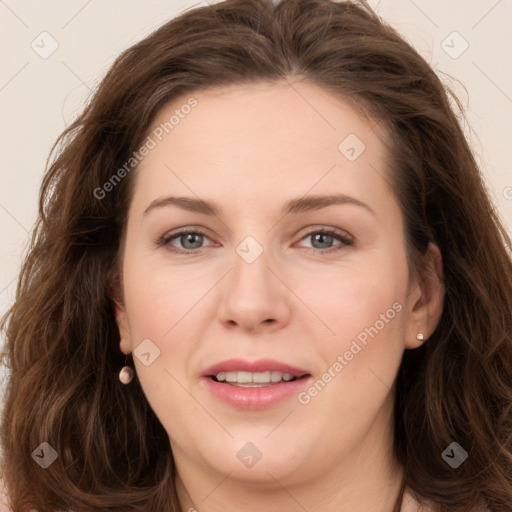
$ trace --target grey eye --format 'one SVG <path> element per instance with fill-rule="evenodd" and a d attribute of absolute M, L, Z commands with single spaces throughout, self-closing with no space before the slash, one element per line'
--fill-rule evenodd
<path fill-rule="evenodd" d="M 332 247 L 334 240 L 334 236 L 324 233 L 316 233 L 308 235 L 312 241 L 312 247 L 320 249 L 324 249 Z M 314 244 L 318 241 L 318 245 Z"/>
<path fill-rule="evenodd" d="M 203 243 L 204 235 L 197 233 L 186 233 L 174 238 L 178 238 L 183 249 L 197 249 L 201 247 Z"/>

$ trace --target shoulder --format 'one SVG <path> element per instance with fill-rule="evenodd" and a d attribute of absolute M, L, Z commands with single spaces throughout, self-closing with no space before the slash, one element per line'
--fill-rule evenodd
<path fill-rule="evenodd" d="M 407 486 L 404 492 L 402 503 L 402 506 L 400 512 L 435 512 L 435 508 L 433 503 L 429 500 L 423 499 L 420 501 Z"/>
<path fill-rule="evenodd" d="M 0 512 L 10 512 L 9 505 L 9 501 L 6 490 L 5 483 L 3 479 L 0 474 Z"/>
<path fill-rule="evenodd" d="M 402 502 L 402 506 L 400 512 L 438 512 L 438 509 L 432 501 L 419 497 L 414 493 L 406 486 Z M 483 506 L 480 508 L 475 509 L 470 512 L 491 512 L 487 507 Z"/>
<path fill-rule="evenodd" d="M 0 480 L 0 512 L 12 512 L 9 506 L 9 500 L 4 486 L 2 482 Z"/>

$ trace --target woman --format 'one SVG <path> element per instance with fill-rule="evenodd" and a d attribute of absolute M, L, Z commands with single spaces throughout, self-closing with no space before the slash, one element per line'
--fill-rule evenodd
<path fill-rule="evenodd" d="M 60 149 L 47 172 L 41 192 L 40 219 L 21 275 L 15 304 L 5 320 L 11 374 L 2 427 L 3 471 L 13 510 L 278 511 L 510 511 L 512 500 L 512 282 L 511 241 L 495 213 L 471 152 L 441 82 L 424 60 L 366 6 L 327 0 L 230 0 L 184 13 L 120 55 L 80 118 L 62 136 Z"/>

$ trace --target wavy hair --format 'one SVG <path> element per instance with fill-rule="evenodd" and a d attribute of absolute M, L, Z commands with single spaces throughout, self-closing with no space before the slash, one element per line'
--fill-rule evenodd
<path fill-rule="evenodd" d="M 2 471 L 14 512 L 35 509 L 40 512 L 114 510 L 180 511 L 174 484 L 175 467 L 168 437 L 136 380 L 125 388 L 116 377 L 124 361 L 114 315 L 112 287 L 118 277 L 121 243 L 133 185 L 133 172 L 103 194 L 98 192 L 142 144 L 155 114 L 173 98 L 211 87 L 265 81 L 300 80 L 314 84 L 353 103 L 385 126 L 388 135 L 390 178 L 405 219 L 408 260 L 412 269 L 420 274 L 422 257 L 430 240 L 438 245 L 443 256 L 445 296 L 443 313 L 435 333 L 420 349 L 406 350 L 397 376 L 394 450 L 405 471 L 407 484 L 416 495 L 432 500 L 440 512 L 465 512 L 482 503 L 494 512 L 510 512 L 512 500 L 512 244 L 492 204 L 473 155 L 459 123 L 463 107 L 452 111 L 451 94 L 424 59 L 366 4 L 325 0 L 229 0 L 183 13 L 120 54 L 77 119 L 59 137 L 51 151 L 40 192 L 39 216 L 19 279 L 14 304 L 3 319 L 9 377 L 1 429 Z M 455 440 L 470 454 L 456 471 L 447 465 L 440 453 Z M 40 442 L 49 442 L 59 456 L 45 471 L 30 456 Z"/>

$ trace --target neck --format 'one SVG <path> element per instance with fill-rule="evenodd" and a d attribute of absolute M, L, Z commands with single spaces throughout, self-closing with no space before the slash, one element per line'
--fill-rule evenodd
<path fill-rule="evenodd" d="M 243 510 L 247 512 L 258 512 L 262 510 L 269 512 L 281 512 L 285 510 L 292 512 L 316 511 L 329 512 L 364 512 L 371 510 L 382 512 L 395 512 L 395 507 L 402 485 L 402 470 L 398 468 L 384 479 L 381 475 L 375 475 L 379 482 L 368 474 L 358 483 L 351 479 L 342 483 L 325 478 L 308 483 L 307 488 L 300 486 L 285 487 L 278 482 L 270 479 L 267 487 L 258 489 L 224 475 L 216 481 L 210 480 L 208 488 L 204 487 L 198 489 L 192 484 L 186 486 L 178 475 L 176 482 L 182 512 L 224 512 L 228 510 Z"/>
<path fill-rule="evenodd" d="M 268 478 L 264 481 L 251 481 L 235 478 L 231 473 L 222 474 L 191 460 L 187 460 L 181 452 L 175 460 L 177 468 L 176 487 L 183 512 L 222 512 L 229 510 L 280 512 L 284 510 L 291 512 L 317 511 L 328 512 L 364 512 L 371 510 L 378 512 L 395 512 L 395 506 L 402 487 L 403 470 L 398 464 L 392 451 L 393 423 L 390 417 L 384 433 L 381 422 L 376 422 L 377 428 L 370 429 L 359 446 L 345 457 L 327 470 L 316 472 L 307 466 L 302 473 L 287 481 L 279 481 L 271 475 L 272 471 L 267 471 Z"/>

